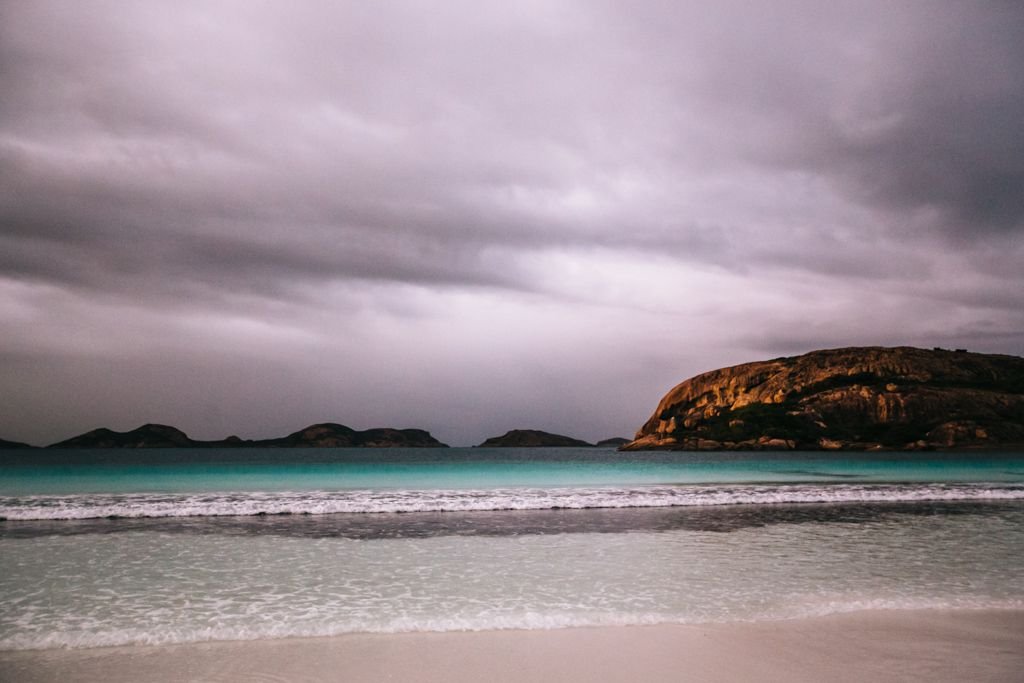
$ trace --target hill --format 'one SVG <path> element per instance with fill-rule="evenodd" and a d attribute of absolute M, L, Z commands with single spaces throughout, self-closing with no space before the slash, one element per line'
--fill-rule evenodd
<path fill-rule="evenodd" d="M 283 437 L 261 440 L 243 440 L 236 436 L 216 441 L 200 441 L 191 439 L 182 431 L 174 427 L 155 424 L 147 424 L 128 432 L 116 432 L 103 427 L 49 446 L 51 448 L 174 448 L 179 447 L 202 448 L 261 447 L 274 448 L 357 447 L 448 447 L 432 437 L 429 432 L 419 429 L 404 429 L 378 428 L 361 431 L 336 423 L 323 423 L 313 425 Z"/>
<path fill-rule="evenodd" d="M 0 439 L 0 449 L 28 449 L 35 447 L 25 443 Z"/>
<path fill-rule="evenodd" d="M 593 444 L 566 436 L 546 432 L 538 430 L 525 430 L 517 429 L 508 432 L 501 436 L 489 438 L 478 446 L 481 447 L 592 447 Z"/>
<path fill-rule="evenodd" d="M 677 385 L 660 402 L 655 411 L 624 450 L 655 449 L 705 450 L 728 449 L 795 449 L 856 450 L 985 447 L 1024 443 L 1024 358 L 912 347 L 860 347 L 815 351 L 804 355 L 749 363 L 700 374 Z"/>

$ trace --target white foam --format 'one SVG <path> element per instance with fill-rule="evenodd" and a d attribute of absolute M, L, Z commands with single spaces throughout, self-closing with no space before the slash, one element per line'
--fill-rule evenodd
<path fill-rule="evenodd" d="M 112 629 L 97 623 L 97 628 L 83 628 L 36 633 L 16 633 L 0 639 L 0 650 L 25 650 L 59 648 L 84 648 L 132 645 L 166 645 L 197 642 L 262 640 L 302 637 L 321 637 L 354 634 L 386 634 L 428 632 L 467 632 L 497 630 L 546 630 L 587 627 L 775 621 L 872 610 L 957 609 L 1024 609 L 1024 599 L 992 600 L 988 599 L 954 600 L 924 599 L 838 599 L 833 601 L 733 614 L 714 614 L 607 612 L 578 613 L 530 611 L 481 617 L 398 618 L 379 621 L 330 621 L 274 623 L 253 622 L 247 625 L 168 628 L 148 624 L 138 628 Z"/>
<path fill-rule="evenodd" d="M 176 517 L 359 513 L 449 512 L 512 510 L 710 506 L 750 504 L 852 503 L 1024 500 L 1024 485 L 991 483 L 951 484 L 809 484 L 767 485 L 588 487 L 418 490 L 358 490 L 271 492 L 86 494 L 0 497 L 0 517 L 9 520 L 65 520 L 116 517 Z"/>

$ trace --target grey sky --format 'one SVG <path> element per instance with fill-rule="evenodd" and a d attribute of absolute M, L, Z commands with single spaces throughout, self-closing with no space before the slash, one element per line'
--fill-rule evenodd
<path fill-rule="evenodd" d="M 459 446 L 517 427 L 548 429 L 590 439 L 631 434 L 676 381 L 716 366 L 852 343 L 938 345 L 1024 354 L 1024 6 L 1016 2 L 538 2 L 451 2 L 2 2 L 0 14 L 0 437 L 46 444 L 99 425 L 126 430 L 149 420 L 175 424 L 197 438 L 275 436 L 324 419 L 356 426 L 422 427 Z"/>

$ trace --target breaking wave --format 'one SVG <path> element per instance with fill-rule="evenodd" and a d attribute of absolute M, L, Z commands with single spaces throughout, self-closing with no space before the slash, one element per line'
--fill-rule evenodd
<path fill-rule="evenodd" d="M 278 492 L 150 493 L 0 496 L 0 518 L 7 520 L 63 520 L 108 518 L 242 516 L 264 515 L 361 513 L 454 512 L 516 510 L 681 507 L 743 505 L 1012 500 L 1024 500 L 1024 485 L 989 483 L 921 484 L 841 484 L 741 485 L 660 485 L 621 487 L 580 487 L 414 490 L 349 490 Z"/>

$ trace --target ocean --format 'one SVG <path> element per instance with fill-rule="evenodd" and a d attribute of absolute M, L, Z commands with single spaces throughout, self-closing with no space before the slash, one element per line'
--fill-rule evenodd
<path fill-rule="evenodd" d="M 619 452 L 602 449 L 452 449 L 229 449 L 7 451 L 0 456 L 0 650 L 150 644 L 360 633 L 775 620 L 865 609 L 932 608 L 1024 608 L 1024 453 L 764 453 Z"/>

